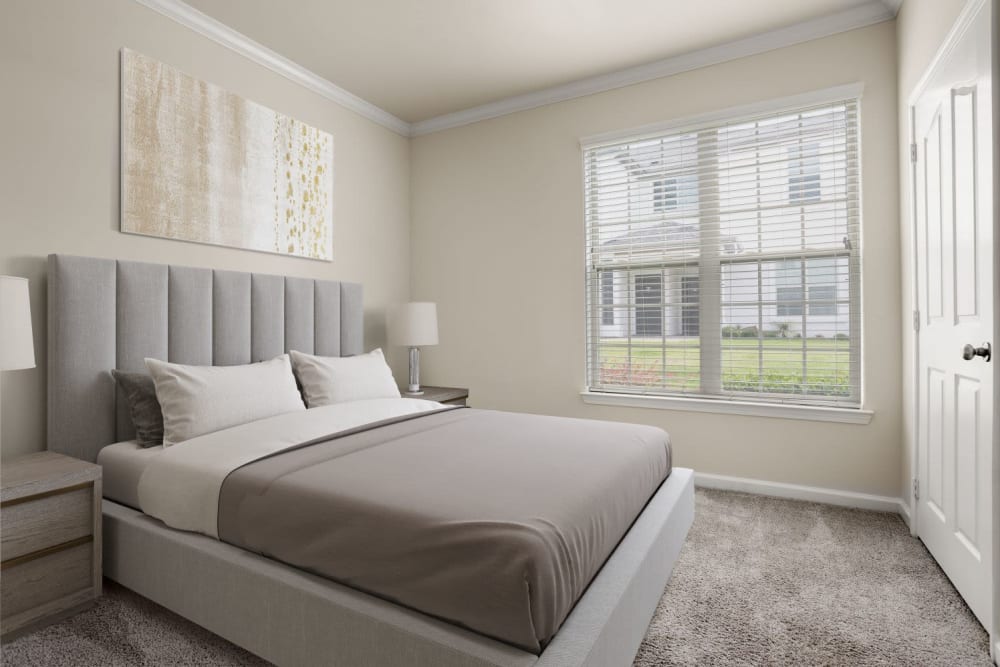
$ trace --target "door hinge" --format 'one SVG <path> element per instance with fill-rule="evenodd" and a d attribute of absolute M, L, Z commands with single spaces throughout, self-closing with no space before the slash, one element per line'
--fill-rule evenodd
<path fill-rule="evenodd" d="M 919 332 L 920 328 L 920 310 L 913 310 L 913 318 L 912 323 L 914 331 Z"/>
<path fill-rule="evenodd" d="M 912 482 L 913 492 L 913 500 L 919 500 L 919 481 L 917 478 L 913 478 Z"/>
<path fill-rule="evenodd" d="M 912 163 L 916 163 L 918 158 L 917 157 L 917 143 L 911 143 L 910 148 L 910 157 Z"/>

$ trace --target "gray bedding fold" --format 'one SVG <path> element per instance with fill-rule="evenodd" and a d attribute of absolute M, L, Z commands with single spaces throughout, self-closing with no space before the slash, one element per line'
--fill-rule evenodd
<path fill-rule="evenodd" d="M 230 474 L 222 487 L 219 504 L 220 539 L 438 617 L 538 654 L 546 645 L 656 489 L 671 471 L 668 435 L 658 428 L 618 423 L 464 409 L 430 413 L 337 436 L 248 464 Z"/>

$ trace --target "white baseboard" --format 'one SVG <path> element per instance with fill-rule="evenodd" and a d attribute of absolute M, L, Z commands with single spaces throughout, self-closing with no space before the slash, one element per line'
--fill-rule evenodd
<path fill-rule="evenodd" d="M 903 520 L 907 527 L 911 527 L 911 523 L 910 504 L 903 498 L 897 498 L 896 501 L 898 505 L 897 511 Z"/>
<path fill-rule="evenodd" d="M 695 485 L 699 487 L 742 492 L 774 497 L 808 501 L 840 506 L 887 512 L 900 514 L 909 525 L 909 511 L 906 503 L 900 498 L 777 482 L 696 472 L 695 477 Z"/>

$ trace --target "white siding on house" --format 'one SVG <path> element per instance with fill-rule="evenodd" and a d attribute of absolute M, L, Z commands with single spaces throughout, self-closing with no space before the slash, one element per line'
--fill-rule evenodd
<path fill-rule="evenodd" d="M 782 251 L 792 244 L 823 245 L 842 243 L 847 236 L 846 177 L 836 161 L 841 159 L 832 143 L 816 141 L 796 150 L 783 146 L 773 148 L 770 155 L 729 155 L 732 172 L 721 165 L 720 191 L 730 205 L 745 204 L 747 210 L 721 215 L 722 253 L 734 260 L 749 251 Z M 846 258 L 838 259 L 780 260 L 761 265 L 760 294 L 733 286 L 734 281 L 745 283 L 748 271 L 757 273 L 757 262 L 742 267 L 738 262 L 724 269 L 722 327 L 757 328 L 792 336 L 827 337 L 849 336 L 849 266 Z M 635 261 L 638 247 L 642 253 L 643 238 L 660 241 L 654 231 L 670 224 L 679 230 L 671 256 L 691 256 L 695 261 L 689 266 L 662 269 L 663 336 L 684 336 L 681 276 L 698 276 L 698 205 L 697 179 L 688 169 L 669 170 L 656 163 L 644 167 L 645 175 L 629 184 L 627 191 L 598 188 L 595 209 L 627 211 L 628 223 L 615 225 L 610 233 L 602 233 L 602 261 Z M 613 303 L 620 307 L 604 309 L 600 329 L 601 337 L 639 336 L 638 317 L 626 304 L 634 303 L 635 271 L 614 271 Z M 770 180 L 773 185 L 740 198 L 739 191 L 746 188 L 746 165 L 740 160 L 758 162 L 764 159 L 779 160 Z M 623 158 L 619 165 L 601 174 L 606 183 L 629 181 L 629 163 Z M 748 216 L 759 218 L 763 236 L 747 230 Z M 693 150 L 693 135 L 687 135 L 687 149 Z M 830 227 L 830 219 L 845 221 L 841 226 Z M 608 305 L 608 291 L 602 292 L 602 306 Z M 773 208 L 759 210 L 760 199 Z M 663 252 L 660 243 L 648 252 Z"/>

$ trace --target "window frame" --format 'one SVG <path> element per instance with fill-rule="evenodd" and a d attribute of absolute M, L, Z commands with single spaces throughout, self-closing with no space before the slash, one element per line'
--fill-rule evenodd
<path fill-rule="evenodd" d="M 586 299 L 588 336 L 585 390 L 581 394 L 587 403 L 619 405 L 632 404 L 644 407 L 662 407 L 703 411 L 717 411 L 856 423 L 867 423 L 872 413 L 864 408 L 864 384 L 862 372 L 863 341 L 862 336 L 863 304 L 861 298 L 860 250 L 861 246 L 861 181 L 860 173 L 847 194 L 847 201 L 857 202 L 857 211 L 849 214 L 847 246 L 848 270 L 855 278 L 849 281 L 848 299 L 857 309 L 857 316 L 850 318 L 850 336 L 854 341 L 849 358 L 850 405 L 839 404 L 835 394 L 830 394 L 831 403 L 795 401 L 797 394 L 721 391 L 706 381 L 706 371 L 721 386 L 721 327 L 720 323 L 722 294 L 712 299 L 701 289 L 701 332 L 720 329 L 720 337 L 701 338 L 701 366 L 699 370 L 703 393 L 653 392 L 634 387 L 596 388 L 590 373 L 598 367 L 599 347 L 589 341 L 599 339 L 599 331 L 594 332 L 590 309 L 591 300 Z M 582 164 L 585 180 L 588 172 L 587 150 L 601 145 L 662 137 L 665 133 L 678 134 L 687 131 L 710 130 L 721 123 L 736 123 L 754 116 L 795 112 L 805 107 L 855 100 L 857 107 L 857 118 L 850 131 L 859 159 L 862 151 L 861 84 L 851 84 L 755 104 L 721 110 L 698 116 L 580 139 L 584 159 Z M 732 262 L 748 262 L 761 265 L 767 253 L 758 251 L 733 257 L 708 257 L 709 271 L 702 270 L 706 258 L 702 247 L 702 260 L 696 264 L 700 285 L 712 284 L 713 276 L 704 274 L 715 272 L 715 282 L 721 280 L 721 264 Z M 809 307 L 807 269 L 802 263 L 800 284 L 803 318 Z M 792 175 L 789 171 L 789 205 L 806 206 L 815 200 L 792 201 Z M 632 281 L 631 274 L 643 268 L 633 265 L 624 270 L 614 270 Z M 830 256 L 832 252 L 806 252 L 800 254 L 806 259 Z M 591 229 L 585 223 L 585 245 L 589 250 Z M 591 272 L 592 259 L 587 256 L 587 275 Z M 584 187 L 584 206 L 586 212 L 588 204 Z M 736 410 L 730 409 L 735 403 L 743 406 Z M 838 301 L 835 297 L 832 305 L 836 309 Z M 850 416 L 835 416 L 844 411 Z"/>

